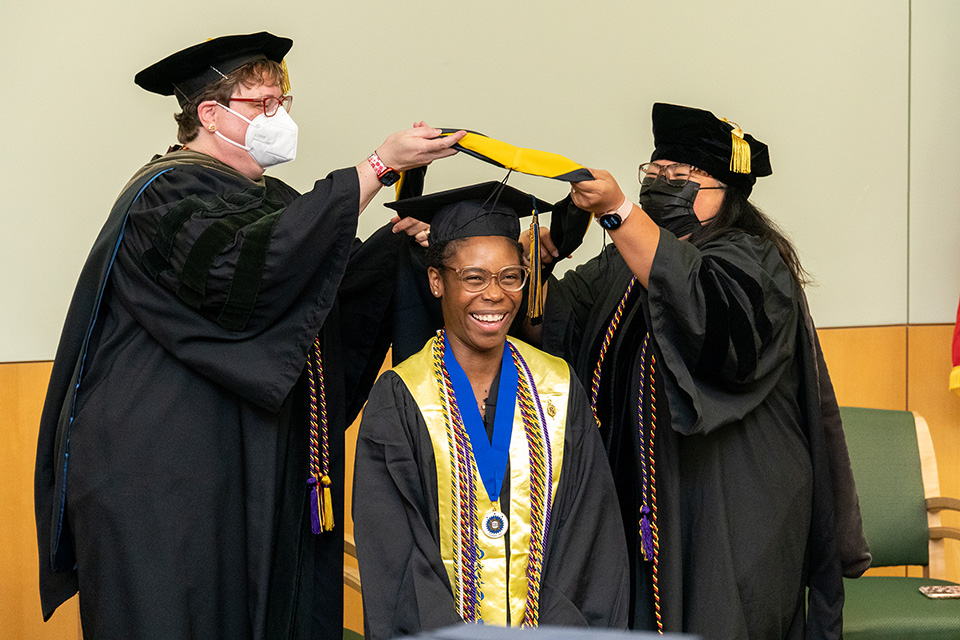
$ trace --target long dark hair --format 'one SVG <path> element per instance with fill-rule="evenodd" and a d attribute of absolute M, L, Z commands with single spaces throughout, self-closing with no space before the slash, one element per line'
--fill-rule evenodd
<path fill-rule="evenodd" d="M 795 248 L 792 243 L 775 222 L 748 200 L 747 196 L 737 188 L 727 187 L 723 201 L 717 214 L 709 223 L 701 226 L 692 233 L 689 241 L 696 246 L 700 246 L 718 237 L 730 229 L 737 229 L 769 241 L 775 245 L 790 271 L 795 283 L 800 289 L 812 281 L 809 275 L 802 266 Z"/>

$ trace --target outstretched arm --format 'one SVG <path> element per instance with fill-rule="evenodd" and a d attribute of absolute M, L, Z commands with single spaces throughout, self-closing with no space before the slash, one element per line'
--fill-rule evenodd
<path fill-rule="evenodd" d="M 422 121 L 415 124 L 413 128 L 391 134 L 377 149 L 376 153 L 384 164 L 398 172 L 422 166 L 428 165 L 435 160 L 447 157 L 458 153 L 452 147 L 466 135 L 465 131 L 441 138 L 441 130 L 429 127 Z M 360 214 L 368 206 L 382 186 L 370 163 L 365 159 L 356 165 L 360 182 Z"/>
<path fill-rule="evenodd" d="M 653 261 L 659 242 L 660 230 L 656 223 L 634 202 L 629 214 L 618 229 L 609 231 L 610 236 L 633 273 L 644 287 L 648 286 Z M 617 209 L 625 202 L 626 198 L 617 182 L 608 171 L 591 169 L 595 180 L 571 183 L 571 193 L 573 201 L 577 206 L 598 216 Z"/>

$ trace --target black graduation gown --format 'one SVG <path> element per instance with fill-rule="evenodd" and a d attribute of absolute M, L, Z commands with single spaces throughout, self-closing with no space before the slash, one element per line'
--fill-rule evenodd
<path fill-rule="evenodd" d="M 433 447 L 421 411 L 400 376 L 390 370 L 381 376 L 372 390 L 360 426 L 354 475 L 353 512 L 364 605 L 365 638 L 379 640 L 413 634 L 463 622 L 457 612 L 453 592 L 441 558 L 436 465 Z M 556 494 L 545 549 L 541 587 L 539 624 L 625 628 L 629 606 L 628 571 L 624 538 L 620 525 L 615 492 L 596 427 L 582 388 L 572 374 L 561 476 Z M 484 418 L 489 434 L 492 430 L 495 396 L 489 399 Z M 500 500 L 509 502 L 510 471 L 508 467 Z"/>
<path fill-rule="evenodd" d="M 659 531 L 658 590 L 664 630 L 700 633 L 706 638 L 838 638 L 841 630 L 842 589 L 840 545 L 849 555 L 842 559 L 851 575 L 858 575 L 869 563 L 842 431 L 837 420 L 832 437 L 824 434 L 818 372 L 826 377 L 825 365 L 818 365 L 803 301 L 774 245 L 736 231 L 699 248 L 663 231 L 647 289 L 636 283 L 605 361 L 598 402 L 601 431 L 617 485 L 632 564 L 633 628 L 655 629 L 652 565 L 641 558 L 637 523 L 641 505 L 640 454 L 648 446 L 639 440 L 638 391 L 643 384 L 645 441 L 652 425 L 651 392 L 656 391 L 655 476 Z M 543 332 L 544 350 L 567 359 L 589 387 L 603 337 L 633 274 L 612 244 L 593 260 L 549 283 Z M 647 362 L 640 363 L 643 339 L 650 330 Z M 650 389 L 650 353 L 655 357 L 655 389 Z M 810 586 L 810 619 L 805 621 L 805 589 Z M 837 541 L 838 527 L 847 538 Z"/>
<path fill-rule="evenodd" d="M 359 410 L 389 343 L 389 312 L 398 239 L 385 227 L 362 246 L 355 238 L 360 189 L 354 169 L 335 171 L 302 196 L 277 179 L 252 181 L 205 155 L 181 150 L 153 160 L 137 174 L 119 198 L 85 265 L 64 327 L 41 421 L 36 474 L 36 509 L 40 558 L 41 598 L 45 617 L 79 588 L 84 635 L 94 638 L 341 638 L 342 632 L 343 431 Z M 310 532 L 308 504 L 308 426 L 304 366 L 317 333 L 321 337 L 330 435 L 336 530 L 316 536 Z M 351 327 L 345 340 L 340 327 Z"/>

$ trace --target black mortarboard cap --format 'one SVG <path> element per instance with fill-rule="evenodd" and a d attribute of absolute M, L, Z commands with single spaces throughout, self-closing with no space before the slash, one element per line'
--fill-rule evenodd
<path fill-rule="evenodd" d="M 532 215 L 535 206 L 539 214 L 552 209 L 552 205 L 501 182 L 492 181 L 483 183 L 385 203 L 386 207 L 396 210 L 401 217 L 413 217 L 431 225 L 430 242 L 443 242 L 477 236 L 504 236 L 516 240 L 520 234 L 520 218 Z"/>
<path fill-rule="evenodd" d="M 661 103 L 654 103 L 652 119 L 655 148 L 650 161 L 665 159 L 690 164 L 705 171 L 715 178 L 749 196 L 757 178 L 772 174 L 767 145 L 747 134 L 735 123 L 717 117 L 709 111 L 683 106 Z"/>
<path fill-rule="evenodd" d="M 201 94 L 204 88 L 243 66 L 258 59 L 267 59 L 280 63 L 293 44 L 291 39 L 279 37 L 266 32 L 260 32 L 255 34 L 225 36 L 212 39 L 179 51 L 140 71 L 135 77 L 135 83 L 146 90 L 162 95 L 176 95 L 182 107 Z"/>

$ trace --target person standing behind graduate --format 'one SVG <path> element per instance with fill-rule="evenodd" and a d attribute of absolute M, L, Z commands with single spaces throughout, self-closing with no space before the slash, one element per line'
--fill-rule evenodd
<path fill-rule="evenodd" d="M 178 52 L 138 73 L 135 82 L 150 92 L 178 97 L 179 145 L 141 168 L 122 191 L 85 264 L 65 323 L 41 419 L 35 482 L 42 610 L 45 618 L 79 589 L 82 630 L 88 639 L 342 638 L 343 431 L 360 409 L 388 347 L 393 269 L 400 240 L 386 226 L 362 244 L 355 240 L 358 216 L 384 184 L 392 183 L 399 172 L 456 153 L 449 148 L 460 136 L 435 140 L 440 131 L 422 125 L 389 136 L 368 159 L 330 174 L 302 195 L 263 170 L 296 157 L 297 137 L 283 60 L 293 41 L 263 32 L 214 39 Z"/>
<path fill-rule="evenodd" d="M 542 212 L 550 206 L 499 182 L 491 182 L 388 203 L 389 207 L 432 224 L 427 258 L 429 290 L 441 303 L 445 327 L 416 354 L 379 378 L 372 391 L 359 430 L 354 478 L 354 526 L 364 605 L 365 638 L 376 640 L 417 633 L 463 622 L 505 626 L 559 625 L 625 628 L 629 604 L 627 555 L 613 481 L 585 393 L 566 362 L 505 336 L 520 307 L 528 271 L 516 239 L 520 229 L 518 214 L 530 212 L 532 201 Z"/>
<path fill-rule="evenodd" d="M 803 294 L 804 273 L 790 241 L 748 199 L 756 179 L 771 173 L 767 146 L 709 111 L 659 103 L 653 107 L 654 150 L 650 162 L 640 166 L 640 207 L 629 201 L 609 172 L 594 170 L 595 180 L 572 183 L 573 203 L 593 213 L 614 242 L 593 259 L 548 285 L 542 334 L 544 350 L 567 358 L 588 388 L 616 480 L 632 564 L 633 628 L 699 633 L 705 638 L 839 638 L 842 632 L 843 576 L 858 576 L 870 562 L 836 403 Z"/>

